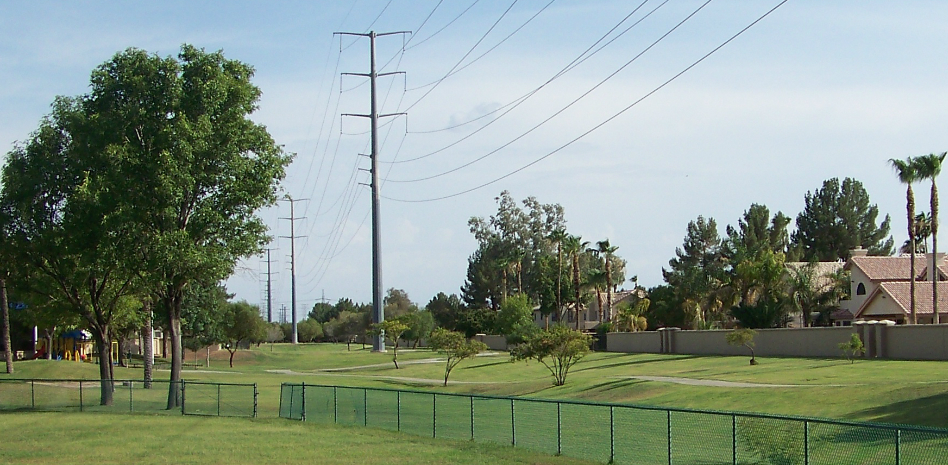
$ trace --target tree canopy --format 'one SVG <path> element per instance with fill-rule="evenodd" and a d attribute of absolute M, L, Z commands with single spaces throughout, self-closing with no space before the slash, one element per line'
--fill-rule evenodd
<path fill-rule="evenodd" d="M 887 214 L 880 224 L 876 223 L 879 212 L 877 205 L 870 203 L 869 196 L 861 182 L 851 178 L 845 178 L 841 184 L 837 177 L 825 181 L 820 189 L 806 194 L 804 210 L 796 217 L 796 230 L 792 236 L 793 247 L 798 251 L 800 261 L 825 261 L 848 260 L 851 256 L 851 250 L 860 247 L 868 250 L 868 255 L 892 255 L 894 248 L 894 241 L 890 235 L 890 218 Z"/>

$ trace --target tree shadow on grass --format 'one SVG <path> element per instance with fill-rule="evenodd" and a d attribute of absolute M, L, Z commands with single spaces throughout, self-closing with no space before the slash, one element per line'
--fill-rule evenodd
<path fill-rule="evenodd" d="M 472 370 L 491 367 L 501 365 L 508 364 L 512 362 L 508 359 L 493 361 L 476 365 L 464 366 L 459 367 L 460 369 L 465 370 Z"/>
<path fill-rule="evenodd" d="M 901 401 L 857 411 L 850 416 L 854 418 L 870 418 L 879 422 L 918 425 L 936 427 L 948 427 L 948 418 L 944 415 L 948 408 L 948 392 L 934 395 Z"/>
<path fill-rule="evenodd" d="M 613 368 L 643 364 L 654 363 L 667 360 L 651 359 L 645 359 L 647 360 L 626 361 L 602 365 L 589 366 L 572 370 L 573 371 L 583 371 L 603 369 Z M 666 361 L 673 361 L 706 358 L 709 356 L 697 355 L 687 355 L 685 356 L 677 356 L 674 358 Z"/>

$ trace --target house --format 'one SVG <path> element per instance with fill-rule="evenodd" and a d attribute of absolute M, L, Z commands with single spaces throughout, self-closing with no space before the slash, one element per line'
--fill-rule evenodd
<path fill-rule="evenodd" d="M 808 266 L 813 266 L 813 280 L 811 283 L 812 290 L 820 293 L 830 291 L 836 284 L 836 280 L 834 277 L 839 271 L 844 269 L 844 262 L 787 262 L 785 265 L 789 271 L 794 272 Z M 798 313 L 792 316 L 792 320 L 789 325 L 792 327 L 804 327 L 803 320 L 803 315 Z M 815 319 L 818 315 L 811 315 L 811 319 Z M 852 319 L 850 315 L 849 320 Z"/>
<path fill-rule="evenodd" d="M 918 324 L 933 324 L 932 287 L 930 269 L 937 273 L 939 317 L 944 322 L 948 316 L 948 278 L 945 254 L 939 253 L 935 258 L 932 253 L 916 255 L 915 268 L 910 271 L 911 263 L 910 255 L 892 256 L 867 256 L 865 250 L 857 249 L 845 266 L 851 276 L 851 298 L 840 302 L 840 310 L 833 315 L 844 318 L 851 314 L 851 321 L 890 320 L 900 324 L 909 323 L 911 310 L 910 276 L 914 275 L 916 280 L 915 287 L 916 315 Z M 842 324 L 847 324 L 846 319 L 841 319 Z"/>
<path fill-rule="evenodd" d="M 580 307 L 580 322 L 579 329 L 585 331 L 593 331 L 601 322 L 599 316 L 600 312 L 597 298 L 594 294 L 589 297 L 590 303 L 584 307 Z M 645 290 L 640 288 L 636 290 L 622 290 L 613 292 L 613 309 L 616 309 L 619 303 L 633 300 L 633 296 L 638 295 L 639 298 L 645 297 Z M 571 304 L 567 304 L 565 310 L 566 314 L 562 322 L 567 324 L 570 328 L 576 328 L 575 307 Z M 541 327 L 545 327 L 546 323 L 546 318 L 537 307 L 534 311 L 534 323 Z M 604 291 L 602 295 L 604 305 L 606 305 L 606 294 Z M 555 316 L 551 316 L 551 324 L 556 321 Z M 615 318 L 615 312 L 613 312 L 613 318 Z"/>

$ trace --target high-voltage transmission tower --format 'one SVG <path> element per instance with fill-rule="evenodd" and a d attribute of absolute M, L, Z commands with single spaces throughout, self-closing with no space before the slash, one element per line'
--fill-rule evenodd
<path fill-rule="evenodd" d="M 295 261 L 295 239 L 303 236 L 295 236 L 295 221 L 302 218 L 295 217 L 294 208 L 295 202 L 309 199 L 294 199 L 288 196 L 282 200 L 290 202 L 291 217 L 287 218 L 280 218 L 290 220 L 290 225 L 291 231 L 289 236 L 281 236 L 281 237 L 290 239 L 291 249 L 291 291 L 291 344 L 298 344 L 297 316 L 296 301 L 296 284 Z"/>
<path fill-rule="evenodd" d="M 378 114 L 376 82 L 378 77 L 396 74 L 404 74 L 403 72 L 377 73 L 376 66 L 376 50 L 375 43 L 377 37 L 400 34 L 410 34 L 409 31 L 378 33 L 373 31 L 366 33 L 359 33 L 337 32 L 333 34 L 367 37 L 370 39 L 370 73 L 341 73 L 345 75 L 368 77 L 370 81 L 370 95 L 371 101 L 369 114 L 343 114 L 343 116 L 352 116 L 369 118 L 371 126 L 371 181 L 373 246 L 372 250 L 373 262 L 373 323 L 381 323 L 384 319 L 384 314 L 381 267 L 380 232 L 379 189 L 378 156 L 379 152 L 378 141 L 378 118 L 400 115 L 405 113 Z M 373 352 L 385 352 L 384 334 L 380 332 L 373 340 Z"/>

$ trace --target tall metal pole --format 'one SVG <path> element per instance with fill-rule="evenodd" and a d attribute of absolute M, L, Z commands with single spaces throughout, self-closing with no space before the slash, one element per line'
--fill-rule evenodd
<path fill-rule="evenodd" d="M 291 330 L 292 334 L 291 339 L 292 344 L 298 344 L 297 314 L 296 303 L 296 285 L 295 262 L 295 224 L 294 201 L 290 200 L 291 218 L 290 224 L 291 230 L 290 238 L 291 246 L 291 320 L 292 318 Z"/>
<path fill-rule="evenodd" d="M 376 67 L 376 53 L 375 46 L 376 34 L 373 30 L 369 33 L 370 45 L 370 85 L 371 103 L 370 112 L 371 134 L 371 182 L 373 243 L 372 247 L 373 267 L 373 322 L 380 323 L 384 321 L 384 313 L 382 283 L 380 232 L 379 190 L 378 159 L 378 119 L 376 89 L 377 72 Z M 373 352 L 385 352 L 384 334 L 380 333 L 373 338 Z"/>
<path fill-rule="evenodd" d="M 272 290 L 271 267 L 271 249 L 267 248 L 267 319 L 268 323 L 273 323 L 272 310 Z"/>
<path fill-rule="evenodd" d="M 304 236 L 295 236 L 295 220 L 303 218 L 296 218 L 294 207 L 296 201 L 305 200 L 309 199 L 295 199 L 288 197 L 284 200 L 290 202 L 291 216 L 288 218 L 282 218 L 290 220 L 291 231 L 290 236 L 280 236 L 285 238 L 289 238 L 291 242 L 291 295 L 291 344 L 298 344 L 297 316 L 296 299 L 296 284 L 295 261 L 295 238 Z"/>
<path fill-rule="evenodd" d="M 370 111 L 369 115 L 357 114 L 346 114 L 342 116 L 350 116 L 369 117 L 371 126 L 371 183 L 373 244 L 372 245 L 373 267 L 372 280 L 373 310 L 372 309 L 373 323 L 382 323 L 384 319 L 382 272 L 381 268 L 379 178 L 377 163 L 379 154 L 378 139 L 378 118 L 403 114 L 399 113 L 379 115 L 377 109 L 377 77 L 386 75 L 400 74 L 400 72 L 378 74 L 376 67 L 376 50 L 375 43 L 378 36 L 409 33 L 404 31 L 378 34 L 373 31 L 367 33 L 335 33 L 347 35 L 363 36 L 370 38 L 370 70 L 369 74 L 359 73 L 342 73 L 368 77 L 370 81 Z M 373 337 L 373 352 L 385 352 L 384 333 L 379 333 Z"/>

